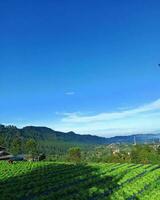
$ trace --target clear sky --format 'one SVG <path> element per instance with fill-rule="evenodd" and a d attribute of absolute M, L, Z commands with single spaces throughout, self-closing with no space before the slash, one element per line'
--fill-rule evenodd
<path fill-rule="evenodd" d="M 5 124 L 13 124 L 19 127 L 27 125 L 34 125 L 47 126 L 57 130 L 66 131 L 72 130 L 82 134 L 88 133 L 106 136 L 120 135 L 143 132 L 150 132 L 160 130 L 160 69 L 157 64 L 160 63 L 160 0 L 84 0 L 79 1 L 71 0 L 63 1 L 65 0 L 6 0 L 0 2 L 0 123 Z"/>

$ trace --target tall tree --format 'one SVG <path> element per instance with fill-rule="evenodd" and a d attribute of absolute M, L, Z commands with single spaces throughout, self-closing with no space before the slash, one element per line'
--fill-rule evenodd
<path fill-rule="evenodd" d="M 10 147 L 11 152 L 13 155 L 17 155 L 21 153 L 22 153 L 22 142 L 20 138 L 19 137 L 15 137 L 15 139 L 14 137 L 11 143 L 11 149 Z"/>
<path fill-rule="evenodd" d="M 81 161 L 81 152 L 80 148 L 76 147 L 72 147 L 74 148 L 70 148 L 68 151 L 68 156 L 70 161 L 76 162 L 76 163 Z"/>
<path fill-rule="evenodd" d="M 4 146 L 5 141 L 3 136 L 0 136 L 0 146 Z"/>
<path fill-rule="evenodd" d="M 31 156 L 33 160 L 38 154 L 38 146 L 35 140 L 31 139 L 30 139 L 26 141 L 26 153 L 30 156 Z"/>

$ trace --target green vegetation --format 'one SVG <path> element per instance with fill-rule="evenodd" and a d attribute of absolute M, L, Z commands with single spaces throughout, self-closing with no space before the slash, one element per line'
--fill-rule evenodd
<path fill-rule="evenodd" d="M 42 128 L 38 127 L 38 128 L 33 127 L 25 128 L 21 134 L 16 127 L 8 127 L 0 126 L 0 145 L 6 148 L 7 152 L 8 152 L 16 156 L 16 155 L 21 154 L 26 156 L 31 160 L 35 160 L 41 154 L 45 154 L 48 161 L 70 161 L 79 162 L 83 159 L 83 162 L 99 162 L 110 163 L 108 162 L 123 163 L 152 164 L 160 164 L 160 146 L 159 141 L 154 144 L 139 144 L 135 145 L 131 144 L 118 144 L 114 143 L 110 145 L 106 144 L 100 145 L 68 142 L 57 139 L 53 139 L 49 140 L 44 139 L 46 133 L 48 134 L 47 138 L 49 138 L 49 132 L 42 132 L 47 128 Z M 53 133 L 51 133 L 50 137 L 53 137 Z M 47 131 L 53 131 L 49 129 L 47 129 Z"/>
<path fill-rule="evenodd" d="M 4 146 L 8 152 L 14 155 L 21 154 L 29 154 L 34 158 L 38 154 L 45 154 L 47 159 L 51 161 L 68 161 L 68 152 L 70 148 L 77 148 L 77 147 L 81 149 L 81 160 L 88 162 L 117 162 L 124 163 L 122 162 L 135 163 L 140 163 L 144 164 L 146 163 L 155 164 L 159 164 L 160 158 L 160 147 L 154 148 L 154 145 L 159 145 L 159 140 L 154 138 L 153 138 L 152 142 L 145 145 L 142 143 L 145 141 L 150 141 L 151 137 L 158 137 L 158 135 L 149 135 L 147 140 L 145 135 L 136 136 L 137 140 L 141 142 L 134 146 L 133 143 L 134 136 L 117 137 L 109 138 L 108 139 L 94 136 L 86 135 L 79 135 L 72 132 L 65 133 L 56 131 L 45 127 L 36 127 L 30 126 L 19 129 L 14 126 L 8 126 L 0 125 L 0 145 Z M 120 149 L 115 154 L 114 149 L 109 146 L 110 142 L 113 142 L 113 147 L 116 146 L 115 149 Z M 28 145 L 29 141 L 32 140 L 33 145 Z M 116 141 L 127 141 L 127 143 L 120 143 Z"/>
<path fill-rule="evenodd" d="M 115 164 L 111 163 L 107 164 L 87 164 L 87 165 L 67 163 L 45 162 L 16 162 L 10 166 L 5 160 L 0 163 L 0 200 L 8 200 L 12 199 L 17 200 L 48 200 L 52 199 L 61 200 L 107 200 L 107 199 L 114 200 L 122 200 L 126 199 L 129 200 L 133 199 L 152 200 L 160 200 L 160 195 L 159 189 L 160 185 L 160 167 L 156 165 L 128 164 L 127 163 L 121 164 L 119 163 Z"/>
<path fill-rule="evenodd" d="M 114 147 L 109 145 L 100 146 L 94 147 L 96 148 L 89 150 L 91 151 L 83 151 L 82 158 L 83 162 L 84 160 L 87 162 L 101 162 L 108 163 L 112 162 L 117 163 L 128 163 L 147 164 L 160 164 L 160 144 L 152 145 L 153 144 L 129 145 L 126 144 L 122 145 L 118 145 L 114 144 Z"/>
<path fill-rule="evenodd" d="M 26 148 L 26 153 L 33 159 L 37 157 L 38 153 L 38 149 L 36 141 L 32 139 L 30 139 L 26 141 L 25 150 Z"/>
<path fill-rule="evenodd" d="M 12 153 L 15 155 L 21 153 L 23 154 L 26 153 L 26 142 L 31 139 L 32 139 L 36 142 L 37 146 L 38 152 L 47 154 L 48 156 L 52 155 L 52 157 L 64 157 L 70 147 L 79 147 L 82 149 L 89 149 L 98 144 L 104 144 L 105 142 L 105 138 L 103 138 L 95 136 L 84 136 L 73 133 L 75 132 L 70 132 L 66 133 L 55 131 L 46 127 L 35 127 L 31 126 L 20 129 L 14 126 L 8 126 L 0 125 L 0 145 L 1 145 L 7 148 L 8 152 Z"/>
<path fill-rule="evenodd" d="M 6 161 L 0 161 L 0 200 L 51 200 L 108 200 L 131 200 L 135 199 L 150 200 L 160 200 L 160 195 L 159 189 L 160 185 L 160 144 L 158 139 L 155 143 L 143 144 L 116 143 L 108 144 L 102 144 L 101 138 L 89 136 L 80 136 L 71 132 L 66 134 L 54 131 L 50 129 L 42 127 L 27 127 L 23 129 L 18 129 L 12 126 L 6 127 L 0 125 L 0 146 L 5 147 L 6 151 L 14 155 L 25 154 L 24 157 L 31 161 L 46 159 L 44 162 L 31 162 L 23 161 L 10 164 Z M 91 137 L 92 142 L 88 143 Z"/>
<path fill-rule="evenodd" d="M 11 149 L 11 153 L 14 155 L 17 155 L 22 153 L 22 142 L 20 138 L 18 137 L 14 137 L 11 144 L 11 148 L 9 149 Z"/>
<path fill-rule="evenodd" d="M 77 163 L 81 161 L 81 152 L 80 148 L 76 147 L 72 148 L 70 148 L 68 152 L 68 159 L 73 162 L 76 162 Z"/>

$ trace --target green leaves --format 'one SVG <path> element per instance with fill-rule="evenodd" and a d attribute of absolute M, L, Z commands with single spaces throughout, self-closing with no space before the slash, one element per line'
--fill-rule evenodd
<path fill-rule="evenodd" d="M 81 152 L 80 148 L 76 147 L 72 147 L 74 148 L 70 148 L 68 151 L 68 156 L 69 160 L 77 163 L 81 161 Z"/>
<path fill-rule="evenodd" d="M 15 137 L 12 142 L 11 145 L 11 152 L 13 155 L 17 155 L 22 153 L 22 142 L 20 138 L 19 137 Z"/>
<path fill-rule="evenodd" d="M 101 199 L 102 200 L 108 199 L 112 200 L 137 199 L 160 200 L 160 195 L 159 189 L 160 185 L 160 169 L 158 165 L 152 165 L 120 164 L 108 163 L 110 164 L 91 164 L 87 165 L 79 164 L 48 162 L 16 162 L 12 165 L 9 165 L 6 161 L 0 162 L 0 200 L 8 200 L 12 199 L 17 200 L 48 200 L 52 199 L 59 200 L 97 200 Z"/>
<path fill-rule="evenodd" d="M 38 154 L 38 147 L 36 141 L 32 139 L 28 139 L 30 140 L 27 140 L 26 145 L 26 152 L 33 160 Z"/>

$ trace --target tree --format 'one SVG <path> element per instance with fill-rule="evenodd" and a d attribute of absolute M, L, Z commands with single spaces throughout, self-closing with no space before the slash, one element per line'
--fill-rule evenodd
<path fill-rule="evenodd" d="M 11 153 L 14 155 L 18 155 L 18 154 L 22 153 L 22 142 L 20 138 L 19 137 L 15 137 L 14 139 L 13 137 L 13 140 L 11 144 L 11 148 L 9 149 L 11 149 Z"/>
<path fill-rule="evenodd" d="M 131 154 L 131 158 L 132 162 L 136 163 L 149 164 L 149 163 L 156 164 L 159 158 L 158 153 L 153 149 L 155 148 L 148 146 L 150 145 L 137 145 L 132 149 Z"/>
<path fill-rule="evenodd" d="M 5 141 L 3 137 L 1 135 L 0 137 L 0 146 L 4 146 Z"/>
<path fill-rule="evenodd" d="M 36 141 L 32 139 L 30 139 L 26 141 L 26 153 L 30 156 L 31 156 L 32 159 L 35 159 L 38 154 L 38 147 Z"/>
<path fill-rule="evenodd" d="M 74 148 L 70 148 L 68 151 L 68 154 L 69 160 L 77 163 L 81 161 L 81 152 L 80 148 L 76 147 L 72 147 Z"/>
<path fill-rule="evenodd" d="M 46 155 L 43 153 L 38 156 L 38 160 L 41 161 L 46 159 Z"/>
<path fill-rule="evenodd" d="M 157 151 L 158 155 L 160 155 L 160 146 L 158 146 Z"/>

